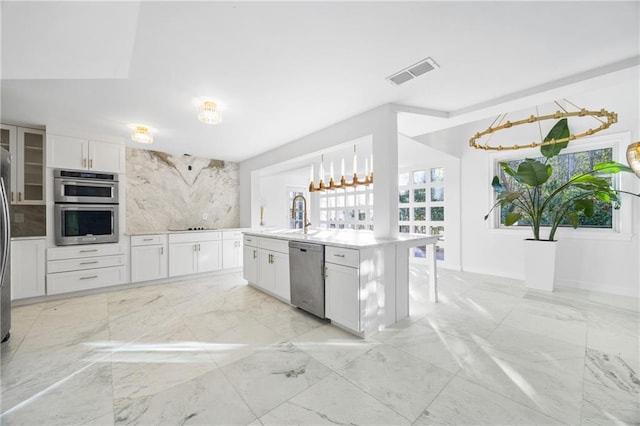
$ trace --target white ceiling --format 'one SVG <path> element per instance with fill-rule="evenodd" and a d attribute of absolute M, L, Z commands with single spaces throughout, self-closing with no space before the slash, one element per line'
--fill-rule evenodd
<path fill-rule="evenodd" d="M 154 132 L 154 149 L 233 161 L 243 160 L 380 105 L 394 103 L 438 111 L 454 118 L 527 94 L 533 88 L 573 83 L 606 69 L 623 69 L 639 58 L 639 2 L 354 2 L 348 3 L 272 2 L 1 2 L 1 29 L 2 123 L 46 125 L 49 130 L 128 141 L 132 123 L 148 124 Z M 441 68 L 396 88 L 384 78 L 430 55 L 439 63 Z M 411 136 L 446 126 L 448 120 L 410 114 L 398 123 L 400 131 Z M 196 118 L 198 102 L 205 97 L 224 102 L 223 123 L 216 126 L 202 124 Z"/>

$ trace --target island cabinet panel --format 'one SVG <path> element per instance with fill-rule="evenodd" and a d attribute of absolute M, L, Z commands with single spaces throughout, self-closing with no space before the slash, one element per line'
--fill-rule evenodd
<path fill-rule="evenodd" d="M 245 251 L 245 264 L 244 273 L 245 279 L 259 289 L 288 303 L 290 302 L 289 258 L 287 241 L 278 240 L 266 238 L 256 238 L 255 244 L 258 247 L 246 246 L 251 250 Z M 257 265 L 257 275 L 253 275 L 255 270 L 254 261 Z M 245 244 L 249 244 L 248 243 L 245 236 Z"/>
<path fill-rule="evenodd" d="M 349 267 L 331 263 L 325 263 L 325 310 L 327 318 L 331 319 L 332 323 L 336 323 L 351 330 L 359 332 L 362 331 L 360 325 L 360 301 L 359 268 Z"/>
<path fill-rule="evenodd" d="M 257 247 L 248 246 L 244 246 L 243 251 L 243 275 L 244 279 L 250 283 L 255 285 L 257 284 L 258 270 L 258 251 Z"/>

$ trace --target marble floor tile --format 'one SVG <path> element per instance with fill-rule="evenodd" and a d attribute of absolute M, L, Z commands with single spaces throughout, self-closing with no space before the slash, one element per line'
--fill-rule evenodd
<path fill-rule="evenodd" d="M 336 327 L 329 325 L 325 325 L 314 329 L 305 334 L 289 340 L 298 348 L 307 353 L 322 363 L 335 371 L 343 367 L 352 360 L 363 354 L 380 343 L 372 339 L 361 339 Z"/>
<path fill-rule="evenodd" d="M 637 300 L 563 287 L 550 294 L 526 291 L 521 281 L 471 273 L 439 270 L 440 304 L 428 302 L 428 276 L 424 266 L 411 263 L 411 316 L 367 339 L 361 339 L 246 285 L 239 272 L 197 277 L 15 307 L 12 313 L 12 338 L 0 352 L 0 424 L 71 424 L 75 425 L 146 424 L 407 424 L 416 419 L 416 424 L 639 424 L 640 317 Z"/>
<path fill-rule="evenodd" d="M 553 365 L 556 361 L 571 359 L 585 360 L 585 351 L 583 346 L 571 344 L 564 341 L 555 339 L 539 334 L 529 332 L 503 324 L 500 324 L 487 340 L 478 340 L 477 343 L 481 346 L 490 348 L 503 359 L 510 360 L 516 360 L 546 363 Z"/>
<path fill-rule="evenodd" d="M 569 307 L 537 301 L 524 300 L 501 322 L 506 325 L 571 343 L 584 346 L 586 342 L 587 330 L 587 314 L 580 310 Z"/>
<path fill-rule="evenodd" d="M 444 333 L 466 339 L 473 340 L 480 338 L 487 338 L 495 329 L 499 323 L 485 315 L 479 315 L 473 312 L 468 311 L 465 307 L 456 303 L 447 305 L 443 304 L 439 304 L 433 308 L 427 315 L 417 322 L 425 327 L 429 327 L 439 333 Z"/>
<path fill-rule="evenodd" d="M 457 373 L 463 364 L 463 360 L 474 351 L 479 350 L 479 345 L 473 341 L 459 338 L 455 336 L 443 333 L 439 333 L 434 329 L 417 324 L 412 325 L 392 335 L 383 332 L 376 334 L 373 338 L 393 347 L 439 367 L 453 374 Z"/>
<path fill-rule="evenodd" d="M 138 398 L 114 399 L 115 424 L 120 425 L 146 424 L 163 425 L 188 424 L 193 425 L 242 425 L 255 421 L 256 417 L 235 390 L 225 377 L 221 370 L 218 369 L 150 396 Z"/>
<path fill-rule="evenodd" d="M 113 419 L 112 393 L 110 367 L 109 365 L 89 365 L 73 372 L 46 387 L 36 394 L 2 413 L 0 420 L 1 424 L 14 425 L 67 425 L 91 423 L 99 419 Z"/>
<path fill-rule="evenodd" d="M 225 375 L 235 387 L 248 405 L 257 416 L 261 416 L 272 409 L 321 380 L 330 374 L 331 370 L 290 343 L 264 347 L 253 354 L 224 367 L 223 371 Z"/>
<path fill-rule="evenodd" d="M 585 363 L 585 371 L 584 376 L 586 380 L 593 382 L 612 389 L 621 391 L 640 396 L 640 374 L 623 359 L 618 356 L 609 354 L 593 349 L 587 348 Z"/>
<path fill-rule="evenodd" d="M 460 377 L 455 377 L 450 383 L 418 418 L 413 424 L 418 425 L 545 425 L 564 424 L 558 421 L 510 399 Z"/>
<path fill-rule="evenodd" d="M 485 347 L 473 353 L 464 360 L 464 366 L 457 375 L 527 406 L 550 417 L 569 424 L 579 423 L 582 399 L 582 391 L 584 360 L 580 358 L 576 358 L 533 362 L 527 359 L 507 356 L 499 349 Z"/>
<path fill-rule="evenodd" d="M 261 423 L 266 426 L 273 425 L 354 425 L 358 424 L 367 425 L 410 425 L 409 421 L 355 386 L 336 375 L 332 374 L 318 383 L 292 398 L 260 418 Z"/>
<path fill-rule="evenodd" d="M 382 344 L 350 362 L 342 369 L 338 371 L 340 375 L 410 421 L 414 421 L 437 395 L 449 382 L 453 378 L 452 374 L 430 363 L 412 356 L 390 346 Z"/>
<path fill-rule="evenodd" d="M 582 425 L 603 425 L 607 424 L 618 425 L 636 425 L 640 424 L 640 399 L 637 393 L 631 393 L 614 389 L 585 380 L 584 385 L 584 391 L 582 411 Z"/>

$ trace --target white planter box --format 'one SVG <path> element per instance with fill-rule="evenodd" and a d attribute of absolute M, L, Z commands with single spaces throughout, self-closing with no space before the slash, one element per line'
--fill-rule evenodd
<path fill-rule="evenodd" d="M 545 291 L 552 292 L 554 288 L 556 259 L 556 253 L 557 241 L 548 241 L 524 240 L 525 272 L 525 283 L 527 288 Z"/>

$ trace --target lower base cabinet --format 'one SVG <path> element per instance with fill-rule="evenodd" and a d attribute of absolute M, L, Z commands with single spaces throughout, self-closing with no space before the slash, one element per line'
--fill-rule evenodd
<path fill-rule="evenodd" d="M 287 302 L 291 301 L 290 292 L 290 283 L 288 241 L 251 237 L 245 236 L 244 245 L 244 278 L 256 287 Z M 257 246 L 252 246 L 247 244 L 254 244 Z"/>
<path fill-rule="evenodd" d="M 250 246 L 244 246 L 243 251 L 243 275 L 244 279 L 253 284 L 257 284 L 258 270 L 258 248 Z"/>
<path fill-rule="evenodd" d="M 14 300 L 42 296 L 46 295 L 45 282 L 45 269 L 46 265 L 45 256 L 45 238 L 39 239 L 17 240 L 11 242 L 11 299 Z"/>
<path fill-rule="evenodd" d="M 131 282 L 139 282 L 157 280 L 167 278 L 168 274 L 168 260 L 167 239 L 167 235 L 148 235 L 144 236 L 131 236 Z"/>
<path fill-rule="evenodd" d="M 127 283 L 125 263 L 125 247 L 121 244 L 95 244 L 50 248 L 47 252 L 47 295 L 52 295 L 99 288 Z"/>
<path fill-rule="evenodd" d="M 359 269 L 330 263 L 325 263 L 325 305 L 326 317 L 332 321 L 350 329 L 356 331 L 361 331 L 360 322 L 360 290 Z"/>

